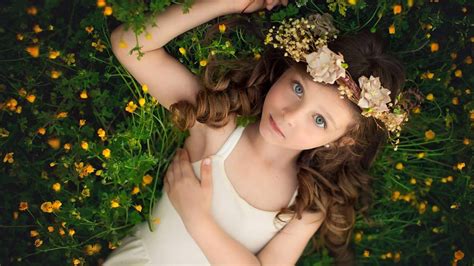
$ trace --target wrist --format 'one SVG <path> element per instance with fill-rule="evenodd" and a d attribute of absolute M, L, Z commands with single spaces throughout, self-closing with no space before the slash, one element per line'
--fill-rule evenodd
<path fill-rule="evenodd" d="M 215 221 L 212 215 L 203 214 L 192 219 L 188 219 L 188 220 L 184 222 L 184 224 L 187 230 L 190 235 L 193 235 L 197 233 L 204 228 Z"/>

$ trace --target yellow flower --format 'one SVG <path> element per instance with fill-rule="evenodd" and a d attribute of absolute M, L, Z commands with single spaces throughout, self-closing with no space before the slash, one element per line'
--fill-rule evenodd
<path fill-rule="evenodd" d="M 421 108 L 420 107 L 416 107 L 414 108 L 413 109 L 413 113 L 418 114 L 421 112 Z"/>
<path fill-rule="evenodd" d="M 207 65 L 207 60 L 204 59 L 199 62 L 200 66 L 201 66 L 203 67 Z"/>
<path fill-rule="evenodd" d="M 143 211 L 142 210 L 142 206 L 140 205 L 135 205 L 134 208 L 139 212 Z"/>
<path fill-rule="evenodd" d="M 393 193 L 392 191 L 392 195 L 391 197 L 392 201 L 396 201 L 400 196 L 400 192 L 398 191 L 394 191 Z"/>
<path fill-rule="evenodd" d="M 439 207 L 435 205 L 433 205 L 432 208 L 432 212 L 435 213 L 439 211 Z"/>
<path fill-rule="evenodd" d="M 455 261 L 462 260 L 464 258 L 464 254 L 461 250 L 457 250 L 454 254 L 454 257 Z"/>
<path fill-rule="evenodd" d="M 60 52 L 58 51 L 53 51 L 55 50 L 49 52 L 49 58 L 52 59 L 56 59 L 60 54 Z"/>
<path fill-rule="evenodd" d="M 254 60 L 260 60 L 261 56 L 260 53 L 254 53 Z"/>
<path fill-rule="evenodd" d="M 464 75 L 462 75 L 462 70 L 458 69 L 455 71 L 455 76 L 459 78 L 460 78 Z"/>
<path fill-rule="evenodd" d="M 39 33 L 43 31 L 41 27 L 37 24 L 35 24 L 33 28 L 33 30 L 35 33 Z"/>
<path fill-rule="evenodd" d="M 83 90 L 80 94 L 80 98 L 83 99 L 87 99 L 88 97 L 87 91 L 85 90 Z"/>
<path fill-rule="evenodd" d="M 58 183 L 54 183 L 52 186 L 52 189 L 57 192 L 60 191 L 61 187 L 61 184 L 57 182 Z"/>
<path fill-rule="evenodd" d="M 40 207 L 43 212 L 49 213 L 53 212 L 53 208 L 52 203 L 48 201 L 49 202 L 46 202 L 42 203 Z"/>
<path fill-rule="evenodd" d="M 106 6 L 106 1 L 104 0 L 97 0 L 97 7 L 102 7 Z"/>
<path fill-rule="evenodd" d="M 136 109 L 138 106 L 132 101 L 131 101 L 126 105 L 128 106 L 124 109 L 128 112 L 133 113 Z"/>
<path fill-rule="evenodd" d="M 16 38 L 18 41 L 22 41 L 24 39 L 24 35 L 20 33 L 17 33 Z"/>
<path fill-rule="evenodd" d="M 42 245 L 43 241 L 39 239 L 36 239 L 34 244 L 35 244 L 36 247 L 38 247 Z"/>
<path fill-rule="evenodd" d="M 69 229 L 68 232 L 69 235 L 72 236 L 75 234 L 75 230 L 73 229 Z"/>
<path fill-rule="evenodd" d="M 410 180 L 410 184 L 415 185 L 417 181 L 416 180 L 415 178 L 411 178 Z"/>
<path fill-rule="evenodd" d="M 64 149 L 68 151 L 69 150 L 71 149 L 71 144 L 69 143 L 65 143 L 63 147 Z"/>
<path fill-rule="evenodd" d="M 81 191 L 81 195 L 85 197 L 89 197 L 90 195 L 90 190 L 89 188 L 85 188 Z"/>
<path fill-rule="evenodd" d="M 55 149 L 55 150 L 60 148 L 61 144 L 61 142 L 59 138 L 54 137 L 54 138 L 47 139 L 49 140 L 47 141 L 51 148 Z"/>
<path fill-rule="evenodd" d="M 73 258 L 72 262 L 74 266 L 79 265 L 81 262 L 79 259 Z"/>
<path fill-rule="evenodd" d="M 108 244 L 108 248 L 112 250 L 118 248 L 109 241 Z"/>
<path fill-rule="evenodd" d="M 145 93 L 147 93 L 149 89 L 147 85 L 145 84 L 143 84 L 142 87 L 142 91 Z"/>
<path fill-rule="evenodd" d="M 86 121 L 86 119 L 80 119 L 79 122 L 79 126 L 81 127 L 85 125 Z"/>
<path fill-rule="evenodd" d="M 418 207 L 418 210 L 420 214 L 423 214 L 426 210 L 426 204 L 423 202 L 421 202 Z"/>
<path fill-rule="evenodd" d="M 145 104 L 145 99 L 144 98 L 140 98 L 138 102 L 141 107 L 143 107 Z"/>
<path fill-rule="evenodd" d="M 38 13 L 36 12 L 38 12 L 36 7 L 35 6 L 31 6 L 27 8 L 27 14 L 34 16 Z"/>
<path fill-rule="evenodd" d="M 356 5 L 357 4 L 357 0 L 348 0 L 348 3 L 351 5 Z"/>
<path fill-rule="evenodd" d="M 434 100 L 434 95 L 431 93 L 429 93 L 426 97 L 427 100 L 432 101 Z"/>
<path fill-rule="evenodd" d="M 81 148 L 85 150 L 88 150 L 89 146 L 87 141 L 81 141 Z"/>
<path fill-rule="evenodd" d="M 181 48 L 180 46 L 179 51 L 182 55 L 186 55 L 186 49 L 182 47 Z"/>
<path fill-rule="evenodd" d="M 224 24 L 219 24 L 219 27 L 218 25 L 220 33 L 224 33 L 226 30 L 226 25 Z"/>
<path fill-rule="evenodd" d="M 354 239 L 356 243 L 357 243 L 361 241 L 362 239 L 362 234 L 361 232 L 357 232 L 356 234 L 355 232 Z"/>
<path fill-rule="evenodd" d="M 454 105 L 458 105 L 459 103 L 459 98 L 458 97 L 454 97 L 453 99 L 452 97 L 452 104 Z"/>
<path fill-rule="evenodd" d="M 105 130 L 104 130 L 101 128 L 100 127 L 97 131 L 98 136 L 100 137 L 102 141 L 103 141 L 107 139 Z"/>
<path fill-rule="evenodd" d="M 19 206 L 19 210 L 22 211 L 24 211 L 28 209 L 28 203 L 26 202 L 22 202 L 24 201 L 20 202 Z"/>
<path fill-rule="evenodd" d="M 27 95 L 27 91 L 23 88 L 20 88 L 18 91 L 18 92 L 21 97 L 25 97 Z"/>
<path fill-rule="evenodd" d="M 435 42 L 433 42 L 430 44 L 430 48 L 431 52 L 437 52 L 439 49 L 439 44 Z"/>
<path fill-rule="evenodd" d="M 417 154 L 417 158 L 419 158 L 420 159 L 425 157 L 426 153 L 425 152 L 421 152 Z"/>
<path fill-rule="evenodd" d="M 110 16 L 113 12 L 113 11 L 112 7 L 108 6 L 106 6 L 103 13 L 105 16 Z"/>
<path fill-rule="evenodd" d="M 404 165 L 400 162 L 396 164 L 395 168 L 398 170 L 403 170 L 404 169 Z"/>
<path fill-rule="evenodd" d="M 26 49 L 26 50 L 31 56 L 35 58 L 39 57 L 39 46 L 37 45 L 33 46 L 28 46 Z"/>
<path fill-rule="evenodd" d="M 30 230 L 30 237 L 35 237 L 39 235 L 38 231 L 34 230 Z"/>
<path fill-rule="evenodd" d="M 432 178 L 426 178 L 425 181 L 425 185 L 429 187 L 432 185 L 432 180 L 433 182 Z"/>
<path fill-rule="evenodd" d="M 429 130 L 425 132 L 425 136 L 426 140 L 430 140 L 434 139 L 436 135 L 434 131 L 430 130 Z"/>
<path fill-rule="evenodd" d="M 60 71 L 52 70 L 51 73 L 51 78 L 56 79 L 60 77 L 61 76 L 61 72 Z"/>
<path fill-rule="evenodd" d="M 85 246 L 85 251 L 87 255 L 93 255 L 99 253 L 101 249 L 101 245 L 99 243 L 91 245 L 89 244 Z"/>
<path fill-rule="evenodd" d="M 59 200 L 55 200 L 52 204 L 53 211 L 58 211 L 60 208 L 62 204 Z"/>
<path fill-rule="evenodd" d="M 363 255 L 365 257 L 369 257 L 370 255 L 370 251 L 368 250 L 364 250 Z"/>
<path fill-rule="evenodd" d="M 94 31 L 94 27 L 92 26 L 89 26 L 85 27 L 86 32 L 90 33 L 88 34 L 92 33 L 93 29 Z"/>
<path fill-rule="evenodd" d="M 131 194 L 134 195 L 140 192 L 140 191 L 139 187 L 135 186 L 132 191 Z"/>
<path fill-rule="evenodd" d="M 66 118 L 68 116 L 68 112 L 61 112 L 57 114 L 56 117 L 57 119 L 62 118 Z"/>
<path fill-rule="evenodd" d="M 144 185 L 148 185 L 151 184 L 151 183 L 153 179 L 153 177 L 148 174 L 144 176 L 143 176 L 142 180 Z"/>
<path fill-rule="evenodd" d="M 449 182 L 452 182 L 453 181 L 453 177 L 452 176 L 448 176 L 447 178 L 446 176 L 446 180 Z"/>
<path fill-rule="evenodd" d="M 450 52 L 450 56 L 452 60 L 455 60 L 457 58 L 458 54 L 456 52 L 452 52 L 451 54 Z"/>
<path fill-rule="evenodd" d="M 102 151 L 102 155 L 106 158 L 109 158 L 110 157 L 110 153 L 111 153 L 110 149 L 107 148 Z"/>
<path fill-rule="evenodd" d="M 465 63 L 468 64 L 472 64 L 472 57 L 471 56 L 467 56 L 464 60 Z"/>
<path fill-rule="evenodd" d="M 65 232 L 63 228 L 59 228 L 58 232 L 62 237 L 65 233 Z"/>
<path fill-rule="evenodd" d="M 49 233 L 54 232 L 54 227 L 52 226 L 48 226 L 47 228 L 48 232 L 51 232 Z"/>
<path fill-rule="evenodd" d="M 396 25 L 392 24 L 389 26 L 389 34 L 395 34 L 396 31 L 395 26 Z"/>
<path fill-rule="evenodd" d="M 463 144 L 465 145 L 469 145 L 470 143 L 470 139 L 466 138 L 463 139 Z"/>
<path fill-rule="evenodd" d="M 35 101 L 36 97 L 35 95 L 31 94 L 27 96 L 26 99 L 28 102 L 33 103 Z"/>
<path fill-rule="evenodd" d="M 463 162 L 459 162 L 461 163 L 457 163 L 456 167 L 458 170 L 462 170 L 465 166 L 465 163 Z"/>
<path fill-rule="evenodd" d="M 111 208 L 116 208 L 120 206 L 120 205 L 117 199 L 112 200 L 110 201 L 111 203 Z"/>
<path fill-rule="evenodd" d="M 399 14 L 400 14 L 402 10 L 402 6 L 399 4 L 393 6 L 393 11 L 394 15 Z"/>
<path fill-rule="evenodd" d="M 4 157 L 3 162 L 6 163 L 4 162 L 13 163 L 14 161 L 14 160 L 13 156 L 14 152 L 9 152 L 11 153 L 7 153 Z"/>

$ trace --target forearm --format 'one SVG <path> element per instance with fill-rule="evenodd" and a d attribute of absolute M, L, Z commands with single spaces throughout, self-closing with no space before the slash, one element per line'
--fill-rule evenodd
<path fill-rule="evenodd" d="M 164 11 L 153 18 L 152 21 L 156 22 L 156 26 L 152 26 L 152 23 L 146 24 L 144 32 L 136 37 L 132 29 L 124 30 L 124 24 L 120 25 L 112 32 L 111 37 L 112 46 L 118 45 L 119 42 L 125 42 L 130 47 L 135 46 L 137 39 L 142 52 L 146 52 L 160 48 L 167 44 L 171 40 L 181 34 L 206 22 L 219 16 L 234 13 L 235 8 L 232 4 L 221 1 L 196 1 L 190 8 L 188 13 L 183 13 L 182 6 L 177 4 L 170 6 Z M 147 32 L 152 36 L 151 40 L 146 38 Z"/>
<path fill-rule="evenodd" d="M 188 231 L 206 256 L 211 265 L 219 265 L 223 264 L 228 265 L 261 265 L 259 260 L 253 253 L 240 243 L 234 239 L 219 226 L 212 217 L 205 219 L 201 219 L 199 224 L 195 224 L 194 226 L 188 226 Z"/>

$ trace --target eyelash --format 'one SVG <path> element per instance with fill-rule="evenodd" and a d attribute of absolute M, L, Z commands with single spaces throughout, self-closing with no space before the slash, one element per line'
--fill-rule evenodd
<path fill-rule="evenodd" d="M 299 82 L 294 80 L 293 82 L 292 80 L 292 90 L 295 91 L 294 89 L 294 85 L 297 85 L 301 87 L 302 89 L 303 87 Z M 323 128 L 327 129 L 325 128 L 327 128 L 327 124 L 325 119 L 322 115 L 318 115 L 323 118 L 324 124 Z"/>

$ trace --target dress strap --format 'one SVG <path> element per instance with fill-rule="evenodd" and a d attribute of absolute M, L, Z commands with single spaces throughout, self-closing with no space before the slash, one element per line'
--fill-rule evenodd
<path fill-rule="evenodd" d="M 216 154 L 220 156 L 225 160 L 234 148 L 237 143 L 242 135 L 243 131 L 244 131 L 245 127 L 241 126 L 237 126 Z"/>

